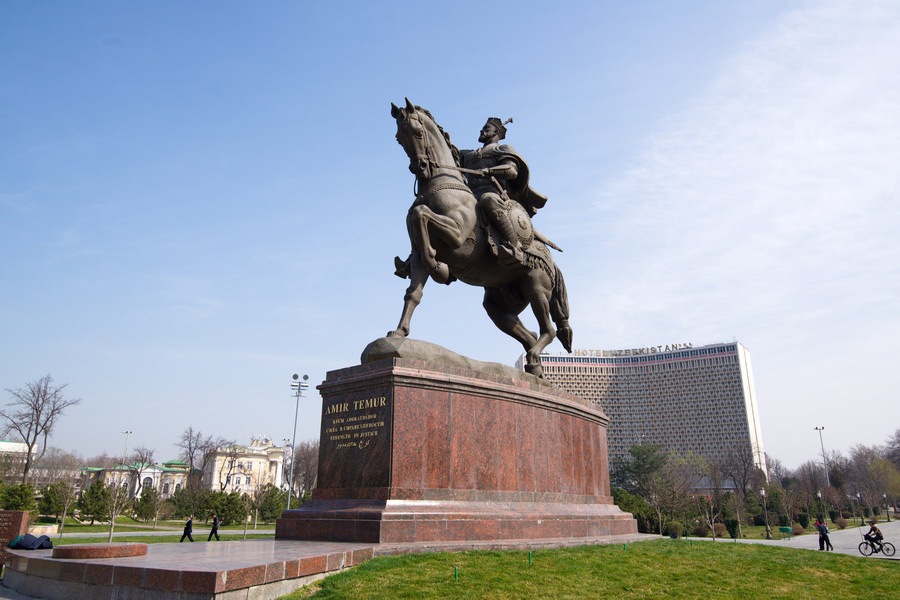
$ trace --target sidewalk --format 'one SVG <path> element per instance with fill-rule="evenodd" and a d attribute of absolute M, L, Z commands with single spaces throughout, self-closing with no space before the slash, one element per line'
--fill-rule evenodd
<path fill-rule="evenodd" d="M 862 558 L 857 546 L 863 541 L 863 536 L 869 529 L 867 524 L 864 528 L 859 525 L 842 530 L 832 530 L 829 535 L 835 552 Z M 737 541 L 740 543 L 761 544 L 818 551 L 818 534 L 807 534 L 786 539 L 761 540 L 757 539 L 743 539 Z M 896 545 L 900 545 L 900 520 L 894 520 L 890 522 L 878 522 L 877 525 L 882 532 L 886 540 Z M 894 557 L 889 558 L 880 553 L 872 555 L 870 558 L 890 560 L 900 560 L 900 550 Z M 735 543 L 731 538 L 718 538 L 716 542 L 729 543 Z M 776 528 L 773 532 L 774 536 L 779 537 L 780 533 Z M 692 538 L 702 540 L 703 538 Z"/>

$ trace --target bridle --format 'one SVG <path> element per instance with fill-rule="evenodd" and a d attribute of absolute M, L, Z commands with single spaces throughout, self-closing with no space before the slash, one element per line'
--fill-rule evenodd
<path fill-rule="evenodd" d="M 418 153 L 410 159 L 410 170 L 415 173 L 412 167 L 424 164 L 431 170 L 432 176 L 426 180 L 430 181 L 434 179 L 433 173 L 438 169 L 446 168 L 435 160 L 432 140 L 427 128 L 422 120 L 418 116 L 418 110 L 413 113 L 407 111 L 406 122 L 415 121 L 419 124 L 419 130 L 412 136 L 419 137 L 419 131 L 424 139 L 424 154 Z M 427 186 L 427 192 L 420 196 L 418 189 L 419 178 L 415 177 L 413 191 L 417 199 L 416 204 L 425 202 L 428 197 L 441 190 L 452 189 L 463 191 L 470 191 L 469 187 L 456 181 Z M 413 129 L 407 125 L 405 131 Z"/>

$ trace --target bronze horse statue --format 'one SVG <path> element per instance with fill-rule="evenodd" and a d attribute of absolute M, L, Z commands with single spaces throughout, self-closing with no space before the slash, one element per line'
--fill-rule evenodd
<path fill-rule="evenodd" d="M 397 123 L 397 140 L 410 158 L 409 170 L 416 176 L 418 193 L 407 217 L 407 226 L 412 247 L 409 265 L 410 284 L 405 293 L 402 313 L 398 328 L 388 333 L 388 337 L 406 337 L 409 333 L 412 314 L 422 298 L 424 286 L 429 277 L 440 283 L 449 283 L 456 279 L 485 289 L 483 306 L 497 327 L 520 342 L 526 351 L 526 371 L 538 377 L 544 377 L 539 354 L 558 336 L 565 349 L 571 353 L 572 330 L 568 323 L 569 313 L 567 293 L 562 273 L 552 259 L 546 245 L 534 238 L 525 249 L 528 265 L 503 265 L 491 250 L 484 219 L 478 217 L 476 199 L 460 171 L 459 152 L 428 111 L 412 104 L 407 98 L 405 109 L 392 104 L 391 113 Z M 530 304 L 540 327 L 539 335 L 527 329 L 518 316 Z"/>

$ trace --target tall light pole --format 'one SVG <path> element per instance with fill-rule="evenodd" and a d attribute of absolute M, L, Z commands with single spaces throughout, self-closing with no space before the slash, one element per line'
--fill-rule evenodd
<path fill-rule="evenodd" d="M 823 462 L 825 471 L 826 483 L 830 488 L 830 480 L 828 472 L 827 459 L 825 451 L 824 446 L 822 435 L 822 431 L 824 430 L 824 426 L 820 427 L 815 427 L 813 428 L 819 432 L 821 449 L 822 449 Z"/>
<path fill-rule="evenodd" d="M 303 392 L 309 387 L 306 381 L 310 378 L 306 373 L 302 377 L 303 381 L 298 381 L 301 377 L 296 373 L 291 376 L 294 381 L 290 384 L 295 393 L 296 400 L 295 417 L 292 441 L 291 446 L 291 464 L 289 473 L 288 490 L 288 494 L 286 510 L 290 510 L 290 504 L 291 500 L 294 466 L 294 459 L 296 440 L 296 431 L 299 408 L 299 400 L 302 396 Z"/>
<path fill-rule="evenodd" d="M 763 500 L 763 506 L 764 516 L 766 531 L 766 540 L 772 540 L 771 530 L 769 526 L 768 519 L 768 515 L 766 495 L 766 491 L 764 488 L 760 490 L 760 494 Z"/>
<path fill-rule="evenodd" d="M 132 431 L 122 431 L 121 433 L 125 435 L 125 441 L 123 455 L 123 467 L 127 460 L 127 452 L 128 436 L 132 434 L 134 432 Z"/>

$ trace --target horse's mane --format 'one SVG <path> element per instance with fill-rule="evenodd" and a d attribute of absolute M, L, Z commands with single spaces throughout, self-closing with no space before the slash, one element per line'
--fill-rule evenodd
<path fill-rule="evenodd" d="M 449 133 L 444 130 L 437 122 L 428 110 L 419 106 L 414 107 L 428 116 L 443 136 L 451 151 L 452 156 L 456 166 L 461 166 L 460 151 L 451 141 Z"/>

